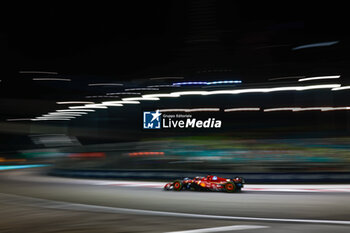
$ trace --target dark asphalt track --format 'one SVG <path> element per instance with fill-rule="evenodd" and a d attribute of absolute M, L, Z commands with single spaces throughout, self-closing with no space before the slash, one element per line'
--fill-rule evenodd
<path fill-rule="evenodd" d="M 34 174 L 39 169 L 29 169 L 17 171 L 2 171 L 0 181 L 0 189 L 2 194 L 12 194 L 8 196 L 1 195 L 1 205 L 5 205 L 9 202 L 16 203 L 13 198 L 32 197 L 46 200 L 50 200 L 42 203 L 25 199 L 24 202 L 29 203 L 31 207 L 44 208 L 51 201 L 60 201 L 66 203 L 77 203 L 87 205 L 88 209 L 81 209 L 67 208 L 63 211 L 94 211 L 94 206 L 104 206 L 98 210 L 98 215 L 104 214 L 104 207 L 122 208 L 177 213 L 185 213 L 215 216 L 228 216 L 254 218 L 259 218 L 255 221 L 247 219 L 240 219 L 240 224 L 269 226 L 269 229 L 259 229 L 259 232 L 274 232 L 284 226 L 289 226 L 284 230 L 275 232 L 292 232 L 296 229 L 300 232 L 304 232 L 303 229 L 310 229 L 307 232 L 350 232 L 350 225 L 338 224 L 330 224 L 322 220 L 328 221 L 350 221 L 350 195 L 346 193 L 310 193 L 268 192 L 246 192 L 230 194 L 226 193 L 206 192 L 168 192 L 153 188 L 120 187 L 73 183 L 68 179 L 64 178 L 57 182 L 57 178 L 43 176 L 40 181 L 28 181 L 28 177 Z M 196 218 L 194 225 L 185 227 L 179 224 L 179 230 L 194 229 L 211 226 L 211 220 L 214 226 L 218 226 L 218 221 L 210 218 L 204 219 Z M 170 217 L 153 214 L 138 212 L 134 213 L 119 213 L 117 208 L 114 214 L 129 216 L 133 214 L 149 218 Z M 286 222 L 278 219 L 320 220 L 320 222 L 309 224 L 301 221 L 291 222 Z M 183 216 L 173 216 L 171 222 L 183 222 Z M 160 223 L 159 228 L 152 228 L 152 232 L 164 232 L 164 227 Z M 226 221 L 222 226 L 238 224 L 236 220 Z M 246 232 L 258 232 L 257 228 L 243 231 Z M 126 219 L 124 223 L 131 221 L 132 217 Z M 18 208 L 20 204 L 16 204 L 13 208 Z M 106 213 L 113 214 L 106 208 Z M 25 175 L 25 181 L 21 179 Z M 188 215 L 187 219 L 192 217 Z"/>

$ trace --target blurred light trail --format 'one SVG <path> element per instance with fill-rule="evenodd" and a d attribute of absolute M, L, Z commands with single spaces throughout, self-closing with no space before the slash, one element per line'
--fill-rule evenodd
<path fill-rule="evenodd" d="M 260 111 L 260 108 L 231 108 L 229 109 L 224 109 L 224 112 L 229 112 L 244 111 Z"/>
<path fill-rule="evenodd" d="M 50 166 L 51 165 L 39 164 L 32 164 L 28 165 L 0 165 L 0 170 L 4 170 L 17 169 L 29 168 L 42 167 Z"/>
<path fill-rule="evenodd" d="M 130 157 L 131 156 L 139 156 L 148 155 L 146 156 L 151 155 L 164 155 L 164 152 L 131 152 L 133 153 L 128 153 Z"/>
<path fill-rule="evenodd" d="M 88 86 L 122 86 L 125 84 L 117 83 L 90 83 L 92 84 L 88 84 Z"/>
<path fill-rule="evenodd" d="M 340 78 L 340 75 L 336 75 L 332 76 L 320 76 L 316 77 L 302 78 L 298 80 L 299 82 L 308 81 L 316 80 L 331 79 L 336 79 Z"/>
<path fill-rule="evenodd" d="M 150 78 L 150 80 L 161 80 L 176 79 L 184 79 L 184 77 L 153 77 L 155 78 Z"/>
<path fill-rule="evenodd" d="M 33 121 L 51 121 L 49 120 L 56 121 L 68 121 L 72 119 L 62 118 L 34 118 L 30 120 Z"/>
<path fill-rule="evenodd" d="M 76 113 L 61 112 L 51 112 L 42 116 L 80 116 L 84 114 L 88 114 L 84 112 L 85 113 L 78 113 L 74 112 Z"/>
<path fill-rule="evenodd" d="M 107 106 L 111 104 L 111 105 L 116 106 L 119 104 L 121 105 L 126 104 L 140 104 L 140 102 L 138 101 L 105 101 L 100 104 L 105 105 Z"/>
<path fill-rule="evenodd" d="M 145 101 L 143 100 L 148 101 L 156 101 L 160 99 L 156 97 L 151 98 L 149 97 L 128 97 L 126 98 L 122 98 L 123 101 Z"/>
<path fill-rule="evenodd" d="M 27 121 L 32 119 L 30 118 L 9 118 L 11 119 L 6 119 L 6 121 Z"/>
<path fill-rule="evenodd" d="M 284 107 L 280 108 L 276 108 L 264 109 L 264 112 L 268 112 L 279 111 L 294 111 L 292 110 L 297 109 L 297 107 Z"/>
<path fill-rule="evenodd" d="M 300 86 L 289 86 L 283 87 L 263 88 L 241 89 L 222 90 L 208 91 L 185 91 L 177 92 L 165 93 L 161 93 L 147 94 L 141 96 L 144 98 L 151 98 L 172 97 L 178 97 L 186 95 L 206 95 L 227 94 L 233 94 L 254 93 L 266 93 L 280 91 L 300 91 L 316 89 L 327 89 L 338 88 L 342 85 L 340 84 L 326 84 L 322 85 L 318 85 Z"/>
<path fill-rule="evenodd" d="M 230 226 L 217 227 L 205 228 L 189 230 L 179 231 L 163 232 L 166 233 L 205 233 L 222 232 L 246 230 L 259 229 L 263 229 L 270 228 L 270 226 L 254 225 L 234 225 Z"/>
<path fill-rule="evenodd" d="M 59 72 L 44 71 L 19 71 L 20 74 L 44 74 L 57 75 L 58 73 Z"/>
<path fill-rule="evenodd" d="M 64 112 L 60 111 L 62 112 L 50 112 L 47 114 L 55 114 L 59 115 L 58 114 L 62 115 L 75 114 L 88 114 L 88 113 L 84 111 L 79 111 L 81 112 L 77 111 L 62 111 Z"/>
<path fill-rule="evenodd" d="M 88 108 L 86 109 L 92 108 L 103 109 L 107 109 L 107 107 L 102 105 L 103 104 L 86 104 L 88 105 L 78 106 L 71 106 L 68 108 L 73 109 L 81 109 Z"/>
<path fill-rule="evenodd" d="M 203 81 L 194 81 L 192 82 L 184 82 L 174 83 L 172 84 L 176 86 L 189 85 L 207 85 L 207 82 Z"/>
<path fill-rule="evenodd" d="M 46 116 L 39 116 L 34 118 L 37 119 L 71 119 L 76 117 L 74 116 L 60 116 L 56 115 L 58 116 L 52 115 L 48 115 Z"/>
<path fill-rule="evenodd" d="M 161 94 L 146 94 L 141 96 L 144 98 L 153 98 L 168 97 L 180 97 L 180 95 L 174 94 L 165 94 L 159 93 Z"/>
<path fill-rule="evenodd" d="M 291 111 L 295 112 L 304 111 L 313 111 L 317 110 L 322 111 L 331 111 L 346 110 L 350 110 L 350 107 L 283 107 L 281 108 L 276 108 L 264 109 L 264 112 L 282 111 Z"/>
<path fill-rule="evenodd" d="M 287 86 L 283 87 L 263 88 L 242 89 L 231 90 L 227 90 L 209 91 L 204 93 L 203 95 L 225 94 L 233 94 L 254 93 L 265 93 L 281 91 L 300 91 L 318 89 L 329 89 L 339 87 L 342 85 L 338 84 L 325 84 L 323 85 L 319 85 L 299 86 Z M 178 92 L 173 92 L 176 93 Z"/>
<path fill-rule="evenodd" d="M 160 113 L 161 112 L 198 112 L 209 111 L 207 112 L 214 111 L 220 111 L 220 108 L 195 108 L 191 109 L 158 109 Z"/>
<path fill-rule="evenodd" d="M 306 107 L 304 108 L 299 108 L 293 109 L 294 112 L 303 111 L 313 111 L 317 110 L 320 111 L 324 109 L 329 109 L 329 107 Z"/>
<path fill-rule="evenodd" d="M 1 157 L 0 158 L 0 162 L 24 162 L 28 160 L 25 159 L 8 159 Z"/>
<path fill-rule="evenodd" d="M 65 118 L 70 119 L 70 118 L 72 119 L 80 116 L 82 115 L 55 115 L 45 114 L 40 117 L 41 118 L 51 118 L 49 119 L 56 118 Z M 39 118 L 38 116 L 37 118 Z"/>
<path fill-rule="evenodd" d="M 303 45 L 292 48 L 292 50 L 297 50 L 309 48 L 320 47 L 330 46 L 336 44 L 340 42 L 338 41 L 331 41 L 329 42 L 325 42 L 315 43 Z"/>
<path fill-rule="evenodd" d="M 110 102 L 106 101 L 107 102 L 102 102 L 102 105 L 106 106 L 110 106 L 114 107 L 112 106 L 119 107 L 123 106 L 123 104 L 119 103 L 112 103 L 113 101 Z M 117 102 L 121 102 L 123 101 L 119 101 Z"/>
<path fill-rule="evenodd" d="M 77 117 L 75 116 L 65 116 L 53 115 L 45 114 L 39 117 L 36 117 L 36 119 L 73 119 Z"/>
<path fill-rule="evenodd" d="M 342 86 L 339 84 L 325 84 L 324 85 L 320 85 L 298 86 L 288 86 L 284 87 L 262 88 L 240 89 L 223 90 L 207 91 L 187 91 L 177 92 L 167 93 L 153 94 L 141 95 L 144 97 L 179 97 L 185 95 L 206 95 L 227 94 L 233 94 L 254 93 L 266 93 L 280 91 L 300 91 L 316 89 L 327 89 L 336 88 Z"/>
<path fill-rule="evenodd" d="M 207 85 L 213 85 L 228 84 L 239 84 L 243 82 L 240 80 L 228 80 L 226 81 L 217 81 L 207 82 Z"/>
<path fill-rule="evenodd" d="M 55 102 L 58 104 L 94 104 L 94 102 L 88 101 L 65 101 L 61 102 Z"/>
<path fill-rule="evenodd" d="M 350 107 L 332 107 L 328 108 L 322 109 L 322 111 L 330 111 L 345 110 L 350 110 Z"/>
<path fill-rule="evenodd" d="M 77 110 L 69 109 L 64 109 L 60 110 L 55 110 L 58 112 L 82 112 L 80 111 L 89 112 L 95 112 L 95 110 L 91 109 L 81 109 Z"/>
<path fill-rule="evenodd" d="M 71 79 L 63 78 L 34 78 L 31 80 L 38 81 L 71 81 Z"/>
<path fill-rule="evenodd" d="M 139 91 L 143 90 L 146 91 L 155 90 L 159 90 L 159 88 L 154 88 L 148 87 L 146 88 L 129 88 L 124 90 L 127 91 Z"/>
<path fill-rule="evenodd" d="M 339 87 L 331 89 L 333 91 L 337 91 L 350 89 L 350 86 L 342 86 L 340 87 Z"/>

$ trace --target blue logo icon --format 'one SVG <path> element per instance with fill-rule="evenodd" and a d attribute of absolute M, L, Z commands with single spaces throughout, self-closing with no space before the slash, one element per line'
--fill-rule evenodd
<path fill-rule="evenodd" d="M 160 114 L 158 109 L 157 111 L 153 112 L 143 112 L 143 128 L 146 129 L 160 129 L 161 127 L 161 112 Z"/>

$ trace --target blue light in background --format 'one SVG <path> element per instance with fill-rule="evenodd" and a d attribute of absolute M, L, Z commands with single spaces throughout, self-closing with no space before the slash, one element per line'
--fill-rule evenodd
<path fill-rule="evenodd" d="M 33 164 L 29 165 L 0 165 L 0 170 L 4 170 L 19 169 L 29 168 L 42 167 L 50 166 L 51 165 L 39 164 Z"/>

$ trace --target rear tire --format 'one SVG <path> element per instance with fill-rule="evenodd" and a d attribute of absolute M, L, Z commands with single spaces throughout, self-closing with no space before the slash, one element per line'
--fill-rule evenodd
<path fill-rule="evenodd" d="M 182 190 L 183 186 L 181 181 L 175 181 L 173 184 L 173 190 L 178 191 Z"/>
<path fill-rule="evenodd" d="M 224 185 L 225 191 L 230 193 L 235 192 L 236 188 L 236 187 L 235 183 L 231 182 L 228 182 Z"/>

